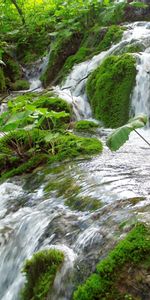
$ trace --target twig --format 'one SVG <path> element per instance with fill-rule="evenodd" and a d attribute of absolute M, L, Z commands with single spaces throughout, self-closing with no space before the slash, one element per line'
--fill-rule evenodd
<path fill-rule="evenodd" d="M 134 131 L 147 143 L 150 147 L 150 143 L 138 132 L 135 128 Z"/>

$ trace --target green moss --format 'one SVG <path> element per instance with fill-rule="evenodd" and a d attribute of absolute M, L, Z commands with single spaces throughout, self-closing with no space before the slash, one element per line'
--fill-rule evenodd
<path fill-rule="evenodd" d="M 92 133 L 94 129 L 95 130 L 98 126 L 99 128 L 99 124 L 96 123 L 92 121 L 84 120 L 79 120 L 81 121 L 77 121 L 74 126 L 74 129 L 78 131 L 92 131 Z"/>
<path fill-rule="evenodd" d="M 144 45 L 143 45 L 139 43 L 135 43 L 127 45 L 120 50 L 116 52 L 115 53 L 115 54 L 120 55 L 126 53 L 136 53 L 143 52 L 145 49 Z"/>
<path fill-rule="evenodd" d="M 47 163 L 48 159 L 48 155 L 44 154 L 37 154 L 35 155 L 29 159 L 25 162 L 24 163 L 17 159 L 13 162 L 11 158 L 11 163 L 9 160 L 9 165 L 8 167 L 8 162 L 5 166 L 5 170 L 11 168 L 11 170 L 7 171 L 4 172 L 1 177 L 0 176 L 1 181 L 5 180 L 14 176 L 21 175 L 25 173 L 30 173 L 39 166 L 43 166 Z M 14 163 L 14 162 L 16 163 L 16 168 Z"/>
<path fill-rule="evenodd" d="M 36 167 L 40 164 L 44 164 L 47 160 L 49 164 L 51 163 L 65 159 L 86 155 L 91 155 L 96 154 L 102 152 L 102 143 L 98 140 L 94 138 L 82 138 L 75 135 L 69 133 L 59 134 L 51 133 L 51 137 L 50 141 L 46 141 L 45 136 L 50 133 L 43 130 L 35 129 L 27 131 L 23 130 L 19 130 L 12 132 L 1 138 L 0 143 L 0 150 L 2 157 L 6 162 L 0 166 L 0 170 L 2 175 L 1 178 L 6 178 L 26 172 L 32 171 Z M 15 159 L 15 169 L 12 163 L 13 156 Z"/>
<path fill-rule="evenodd" d="M 75 157 L 85 155 L 91 155 L 96 154 L 102 152 L 103 147 L 101 141 L 100 141 L 95 138 L 87 138 L 79 137 L 70 133 L 65 135 L 60 135 L 58 139 L 56 141 L 55 148 L 56 154 L 56 158 L 57 160 L 61 160 L 67 158 Z"/>
<path fill-rule="evenodd" d="M 57 250 L 44 250 L 42 251 L 34 254 L 31 260 L 27 260 L 25 264 L 23 269 L 23 273 L 25 273 L 26 277 L 26 281 L 24 289 L 22 290 L 22 294 L 21 299 L 24 300 L 37 300 L 35 299 L 45 300 L 47 296 L 52 289 L 53 284 L 56 274 L 59 270 L 63 262 L 64 258 L 64 257 L 63 253 Z"/>
<path fill-rule="evenodd" d="M 102 206 L 101 200 L 94 198 L 90 196 L 85 196 L 79 195 L 82 191 L 80 186 L 76 181 L 75 179 L 69 176 L 65 177 L 60 180 L 55 181 L 51 181 L 46 185 L 44 190 L 46 194 L 48 194 L 53 191 L 56 194 L 57 198 L 61 197 L 65 198 L 65 205 L 69 206 L 72 210 L 85 211 L 94 211 L 98 209 Z"/>
<path fill-rule="evenodd" d="M 58 97 L 52 97 L 47 94 L 48 95 L 39 96 L 37 100 L 34 101 L 34 105 L 37 107 L 48 108 L 49 111 L 52 110 L 57 112 L 64 111 L 67 113 L 69 113 L 71 112 L 71 108 L 69 104 L 64 100 Z"/>
<path fill-rule="evenodd" d="M 6 55 L 6 66 L 7 66 L 5 70 L 6 75 L 5 73 L 5 75 L 9 77 L 7 78 L 11 79 L 9 80 L 14 83 L 15 81 L 20 80 L 21 76 L 22 76 L 22 72 L 21 67 L 17 61 L 15 61 L 15 59 L 11 57 L 7 57 Z M 5 62 L 5 59 L 4 60 Z"/>
<path fill-rule="evenodd" d="M 65 63 L 61 73 L 63 74 L 63 76 L 67 74 L 72 68 L 75 64 L 79 63 L 91 58 L 92 57 L 97 54 L 110 48 L 112 44 L 116 44 L 121 39 L 124 29 L 120 26 L 113 25 L 107 28 L 102 28 L 98 26 L 93 27 L 90 31 L 85 33 L 85 36 L 78 51 L 77 51 L 75 55 L 71 56 L 68 57 Z"/>
<path fill-rule="evenodd" d="M 1 67 L 0 69 L 0 92 L 4 92 L 6 88 L 5 78 L 4 73 Z"/>
<path fill-rule="evenodd" d="M 134 269 L 138 268 L 138 266 L 143 268 L 145 262 L 149 261 L 150 251 L 150 230 L 143 224 L 137 224 L 134 229 L 130 232 L 124 240 L 120 242 L 112 252 L 103 260 L 97 265 L 97 272 L 89 277 L 85 284 L 79 287 L 77 291 L 74 293 L 73 300 L 99 300 L 103 299 L 108 300 L 121 300 L 126 299 L 126 295 L 129 295 L 129 291 L 126 291 L 127 286 L 125 289 L 121 289 L 121 287 L 119 284 L 124 285 L 124 282 L 128 276 L 127 274 L 131 268 Z M 136 299 L 134 291 L 130 292 L 134 300 Z M 136 278 L 135 281 L 138 287 L 139 282 L 136 282 Z"/>
<path fill-rule="evenodd" d="M 135 60 L 132 56 L 127 54 L 124 54 L 120 56 L 111 56 L 106 59 L 91 75 L 88 80 L 87 85 L 87 94 L 92 107 L 93 115 L 99 120 L 103 121 L 105 126 L 108 127 L 115 128 L 123 125 L 127 122 L 129 117 L 130 103 L 130 96 L 135 82 L 136 72 Z"/>
<path fill-rule="evenodd" d="M 15 81 L 11 86 L 12 90 L 16 91 L 23 90 L 28 90 L 30 87 L 30 85 L 28 81 L 26 80 L 19 80 Z"/>
<path fill-rule="evenodd" d="M 79 48 L 82 36 L 83 35 L 78 32 L 72 32 L 68 30 L 63 30 L 56 38 L 55 42 L 54 42 L 52 47 L 48 65 L 46 70 L 44 74 L 42 75 L 41 79 L 45 87 L 49 84 L 54 81 L 57 82 L 59 81 L 59 73 L 65 62 L 67 58 L 71 55 L 75 54 L 78 49 Z"/>
<path fill-rule="evenodd" d="M 77 195 L 79 196 L 74 196 L 70 197 L 65 201 L 65 205 L 69 206 L 71 209 L 81 211 L 94 211 L 102 207 L 102 204 L 100 200 L 92 198 L 93 197 L 87 196 L 81 196 Z"/>

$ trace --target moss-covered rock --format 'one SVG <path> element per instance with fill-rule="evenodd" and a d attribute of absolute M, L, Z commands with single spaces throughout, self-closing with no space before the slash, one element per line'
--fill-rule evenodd
<path fill-rule="evenodd" d="M 95 129 L 99 127 L 99 124 L 93 121 L 85 120 L 81 120 L 76 122 L 75 121 L 74 128 L 76 131 L 86 131 L 91 132 L 95 131 Z"/>
<path fill-rule="evenodd" d="M 22 291 L 21 298 L 23 300 L 37 300 L 35 299 L 45 300 L 48 294 L 52 289 L 53 284 L 56 274 L 59 270 L 61 267 L 64 260 L 64 255 L 61 251 L 50 249 L 52 250 L 44 250 L 40 252 L 35 253 L 32 258 L 32 259 L 26 261 L 26 262 L 23 269 L 23 273 L 25 273 L 26 279 L 25 287 Z"/>
<path fill-rule="evenodd" d="M 12 90 L 16 91 L 23 90 L 28 90 L 30 87 L 30 83 L 26 80 L 18 80 L 13 83 L 11 85 Z"/>
<path fill-rule="evenodd" d="M 115 25 L 113 25 L 109 27 L 104 27 L 96 26 L 91 29 L 87 32 L 86 32 L 80 47 L 78 51 L 73 55 L 68 57 L 61 72 L 63 76 L 67 74 L 72 68 L 75 64 L 79 63 L 91 58 L 92 57 L 97 54 L 108 49 L 112 44 L 116 44 L 121 39 L 124 29 L 123 27 Z"/>
<path fill-rule="evenodd" d="M 49 111 L 52 110 L 57 112 L 64 111 L 67 113 L 70 113 L 71 111 L 71 106 L 64 100 L 58 97 L 51 97 L 51 94 L 46 94 L 48 95 L 39 96 L 37 100 L 34 101 L 34 105 L 37 107 L 47 108 Z"/>
<path fill-rule="evenodd" d="M 96 272 L 87 279 L 86 283 L 79 287 L 77 291 L 74 293 L 73 300 L 99 300 L 103 299 L 108 300 L 122 300 L 129 299 L 133 300 L 140 299 L 148 299 L 150 289 L 148 281 L 148 271 L 150 267 L 150 229 L 143 224 L 137 224 L 134 229 L 130 232 L 124 240 L 120 242 L 112 252 L 103 260 L 98 264 Z"/>
<path fill-rule="evenodd" d="M 90 101 L 94 117 L 95 117 L 99 120 L 103 121 L 104 125 L 107 127 L 115 128 L 123 125 L 127 122 L 129 117 L 130 103 L 130 96 L 133 89 L 135 83 L 136 71 L 135 60 L 133 56 L 126 54 L 119 56 L 111 56 L 106 59 L 91 75 L 88 80 L 87 85 L 87 93 L 89 101 Z"/>
<path fill-rule="evenodd" d="M 64 33 L 60 34 L 56 39 L 56 40 L 53 44 L 49 61 L 47 68 L 44 74 L 42 75 L 41 79 L 45 88 L 50 83 L 55 81 L 55 83 L 59 81 L 59 73 L 65 62 L 67 58 L 71 55 L 75 54 L 79 47 L 81 42 L 82 36 L 83 35 L 78 32 L 73 33 L 71 32 Z"/>
<path fill-rule="evenodd" d="M 102 205 L 101 201 L 95 198 L 93 198 L 89 196 L 83 196 L 77 195 L 79 196 L 74 196 L 70 197 L 65 201 L 65 205 L 69 206 L 72 210 L 85 211 L 94 211 L 102 207 Z"/>

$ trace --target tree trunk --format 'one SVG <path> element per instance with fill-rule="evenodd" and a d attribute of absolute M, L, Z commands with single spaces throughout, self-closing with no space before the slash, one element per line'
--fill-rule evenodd
<path fill-rule="evenodd" d="M 21 9 L 16 1 L 17 0 L 11 0 L 12 4 L 13 3 L 17 10 L 19 15 L 20 15 L 21 20 L 23 25 L 25 25 L 25 19 L 23 15 L 22 9 Z"/>

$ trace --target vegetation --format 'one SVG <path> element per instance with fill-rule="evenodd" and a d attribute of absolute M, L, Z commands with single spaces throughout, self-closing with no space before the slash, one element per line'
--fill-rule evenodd
<path fill-rule="evenodd" d="M 45 250 L 38 252 L 33 255 L 32 259 L 26 261 L 23 269 L 23 273 L 24 273 L 26 277 L 26 281 L 24 289 L 22 291 L 21 299 L 24 300 L 34 300 L 38 299 L 42 300 L 46 299 L 47 295 L 51 291 L 56 274 L 58 272 L 62 265 L 64 258 L 64 257 L 63 253 L 57 250 L 49 249 L 51 250 Z"/>
<path fill-rule="evenodd" d="M 99 128 L 99 124 L 93 121 L 83 120 L 78 121 L 76 122 L 74 127 L 76 131 L 84 131 L 93 132 L 98 126 Z"/>
<path fill-rule="evenodd" d="M 80 33 L 75 33 L 69 37 L 66 38 L 69 39 L 65 41 L 64 36 L 60 38 L 56 38 L 56 41 L 53 46 L 55 51 L 55 56 L 57 57 L 58 63 L 56 62 L 54 56 L 53 58 L 53 53 L 51 54 L 49 64 L 47 69 L 45 73 L 42 78 L 44 81 L 45 86 L 52 81 L 51 80 L 55 78 L 55 74 L 53 69 L 54 67 L 56 72 L 57 80 L 64 80 L 64 76 L 71 70 L 74 65 L 81 62 L 86 60 L 103 51 L 108 49 L 111 45 L 117 43 L 121 39 L 123 32 L 123 27 L 113 25 L 107 28 L 103 28 L 100 26 L 95 26 L 89 29 L 91 30 L 86 30 L 84 36 Z M 68 43 L 71 43 L 70 47 Z M 65 57 L 63 56 L 65 52 Z M 63 41 L 63 46 L 62 44 Z M 67 52 L 66 50 L 67 47 Z M 58 64 L 58 69 L 57 67 Z"/>
<path fill-rule="evenodd" d="M 17 80 L 16 82 L 11 85 L 12 86 L 12 90 L 16 91 L 23 90 L 28 90 L 30 87 L 30 85 L 28 81 L 24 80 Z"/>
<path fill-rule="evenodd" d="M 106 127 L 115 128 L 125 124 L 129 120 L 130 100 L 130 95 L 134 86 L 136 73 L 135 60 L 130 54 L 124 54 L 120 56 L 109 56 L 91 75 L 88 80 L 87 85 L 87 93 L 89 100 L 91 104 L 92 110 L 95 117 L 103 122 Z"/>
<path fill-rule="evenodd" d="M 31 93 L 23 96 L 20 96 L 14 100 L 8 103 L 9 110 L 0 116 L 0 124 L 1 132 L 3 132 L 3 136 L 0 141 L 0 148 L 1 156 L 0 154 L 1 166 L 0 164 L 1 178 L 3 179 L 26 172 L 31 172 L 36 167 L 43 164 L 52 162 L 84 155 L 90 155 L 98 153 L 102 151 L 102 143 L 98 140 L 94 138 L 85 138 L 74 135 L 67 131 L 71 119 L 71 108 L 65 101 L 50 94 L 44 95 L 36 95 Z"/>
<path fill-rule="evenodd" d="M 133 131 L 134 131 L 137 133 L 136 129 L 139 128 L 144 127 L 147 123 L 148 119 L 146 115 L 140 114 L 132 119 L 125 125 L 113 131 L 113 132 L 107 139 L 107 146 L 113 151 L 115 151 L 119 149 L 129 138 L 130 133 Z"/>
<path fill-rule="evenodd" d="M 96 300 L 100 299 L 111 300 L 118 300 L 131 299 L 133 300 L 138 299 L 138 295 L 140 295 L 140 289 L 138 289 L 140 280 L 145 280 L 142 277 L 138 278 L 139 270 L 149 270 L 150 266 L 149 256 L 150 254 L 150 233 L 149 229 L 143 224 L 137 224 L 124 240 L 120 242 L 112 252 L 103 260 L 98 264 L 96 269 L 96 273 L 92 274 L 83 285 L 78 288 L 78 290 L 74 294 L 73 300 Z M 129 277 L 128 273 L 132 274 L 132 282 L 134 282 L 134 286 L 130 285 Z"/>

